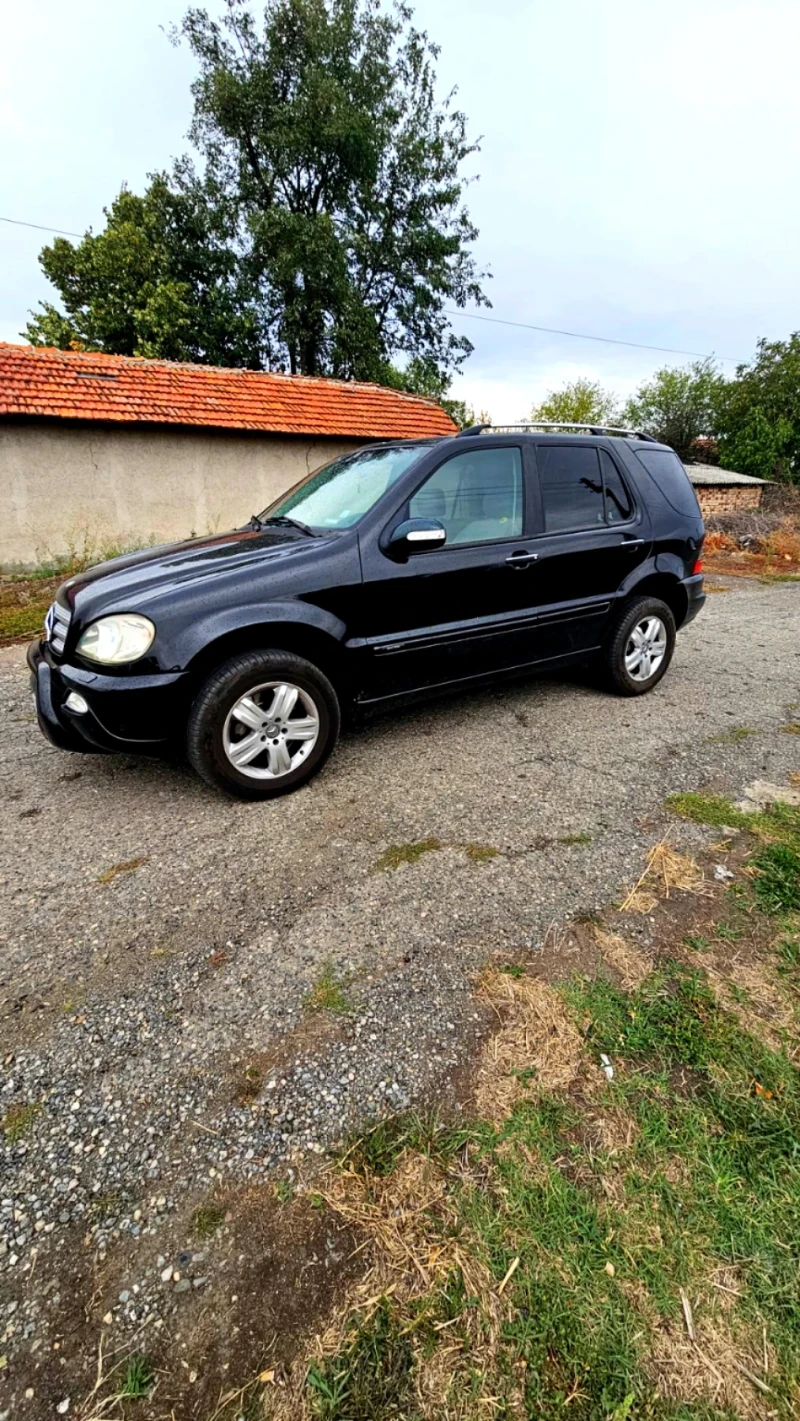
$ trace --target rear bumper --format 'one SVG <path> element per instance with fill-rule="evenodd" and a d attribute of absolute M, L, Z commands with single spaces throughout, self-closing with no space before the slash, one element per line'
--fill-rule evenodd
<path fill-rule="evenodd" d="M 115 676 L 92 672 L 55 661 L 45 644 L 36 641 L 29 646 L 27 654 L 39 727 L 47 739 L 58 748 L 88 753 L 157 753 L 182 733 L 188 710 L 188 687 L 185 673 L 144 676 Z M 70 691 L 78 691 L 90 708 L 81 714 L 70 711 L 65 704 Z"/>
<path fill-rule="evenodd" d="M 680 626 L 685 626 L 697 616 L 706 601 L 706 595 L 703 589 L 703 574 L 699 573 L 683 579 L 681 584 L 685 589 L 687 596 L 687 612 Z"/>

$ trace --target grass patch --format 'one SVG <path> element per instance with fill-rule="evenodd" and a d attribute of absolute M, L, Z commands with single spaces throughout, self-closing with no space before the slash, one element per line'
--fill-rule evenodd
<path fill-rule="evenodd" d="M 197 1237 L 202 1240 L 209 1240 L 214 1236 L 224 1221 L 225 1211 L 218 1204 L 208 1203 L 196 1207 L 192 1216 L 192 1230 Z"/>
<path fill-rule="evenodd" d="M 679 805 L 697 823 L 741 823 L 752 832 L 752 855 L 737 897 L 698 898 L 693 932 L 626 987 L 601 977 L 574 979 L 556 990 L 512 962 L 485 972 L 477 989 L 496 1007 L 498 1023 L 481 1056 L 472 1110 L 451 1127 L 432 1116 L 405 1114 L 380 1122 L 343 1152 L 333 1172 L 320 1181 L 326 1207 L 370 1242 L 371 1270 L 340 1308 L 323 1340 L 299 1360 L 276 1415 L 282 1421 L 355 1421 L 534 1417 L 541 1421 L 640 1421 L 763 1421 L 796 1416 L 800 1376 L 800 1013 L 790 1005 L 800 990 L 800 933 L 795 915 L 800 905 L 800 812 L 785 805 L 747 817 L 716 796 L 679 796 Z M 780 1002 L 780 1030 L 768 1031 L 774 1002 Z M 725 978 L 728 960 L 748 973 Z"/>
<path fill-rule="evenodd" d="M 351 1142 L 339 1158 L 348 1168 L 362 1175 L 382 1178 L 389 1175 L 403 1155 L 410 1151 L 439 1163 L 450 1161 L 463 1145 L 466 1135 L 460 1128 L 446 1126 L 434 1111 L 426 1112 L 408 1111 L 383 1119 Z"/>
<path fill-rule="evenodd" d="M 558 839 L 559 844 L 567 846 L 580 846 L 592 843 L 592 835 L 587 832 L 582 832 L 563 836 Z"/>
<path fill-rule="evenodd" d="M 13 1144 L 23 1140 L 32 1127 L 42 1108 L 41 1104 L 37 1102 L 30 1103 L 18 1103 L 10 1106 L 0 1123 L 0 1127 L 9 1144 Z"/>
<path fill-rule="evenodd" d="M 47 597 L 31 600 L 22 605 L 0 605 L 0 638 L 27 637 L 34 637 L 42 632 L 44 617 L 53 598 Z"/>
<path fill-rule="evenodd" d="M 474 843 L 467 843 L 464 847 L 464 851 L 469 859 L 473 862 L 480 863 L 489 861 L 500 854 L 501 851 L 491 846 Z"/>
<path fill-rule="evenodd" d="M 800 721 L 796 722 L 793 722 L 780 728 L 785 734 L 800 735 Z"/>
<path fill-rule="evenodd" d="M 128 1400 L 141 1399 L 148 1395 L 156 1378 L 154 1369 L 146 1357 L 139 1355 L 135 1355 L 128 1360 L 118 1396 L 119 1400 Z"/>
<path fill-rule="evenodd" d="M 408 1332 L 397 1318 L 388 1301 L 383 1300 L 367 1323 L 354 1326 L 344 1346 L 332 1357 L 310 1365 L 307 1385 L 314 1399 L 314 1414 L 322 1421 L 357 1421 L 409 1421 L 416 1410 L 411 1410 L 413 1351 Z"/>
<path fill-rule="evenodd" d="M 742 743 L 759 732 L 746 726 L 734 726 L 725 731 L 707 737 L 707 743 L 712 744 L 720 744 L 725 745 Z"/>
<path fill-rule="evenodd" d="M 771 844 L 754 857 L 753 864 L 755 870 L 754 889 L 755 895 L 761 909 L 770 915 L 787 914 L 800 910 L 800 855 L 794 848 L 784 844 Z"/>
<path fill-rule="evenodd" d="M 669 796 L 666 801 L 666 807 L 680 817 L 689 821 L 716 827 L 749 827 L 753 817 L 736 809 L 730 801 L 721 796 L 708 795 L 692 792 L 685 792 Z"/>
<path fill-rule="evenodd" d="M 337 977 L 332 963 L 327 963 L 305 998 L 304 1004 L 307 1010 L 314 1012 L 324 1011 L 339 1015 L 346 1014 L 352 1009 L 352 1005 L 346 993 L 344 983 Z"/>
<path fill-rule="evenodd" d="M 415 864 L 426 854 L 440 850 L 443 846 L 437 838 L 432 837 L 424 840 L 390 846 L 380 857 L 374 865 L 375 871 L 382 871 L 393 870 L 405 864 Z"/>
<path fill-rule="evenodd" d="M 247 1063 L 243 1068 L 235 1084 L 233 1094 L 237 1104 L 252 1104 L 261 1093 L 264 1083 L 264 1071 L 260 1061 L 255 1060 Z"/>

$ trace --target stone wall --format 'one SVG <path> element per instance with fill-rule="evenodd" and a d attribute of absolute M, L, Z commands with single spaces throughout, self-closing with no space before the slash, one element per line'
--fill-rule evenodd
<path fill-rule="evenodd" d="M 89 423 L 8 422 L 0 423 L 0 568 L 28 567 L 75 550 L 100 558 L 107 548 L 137 542 L 161 542 L 240 526 L 310 471 L 366 441 L 211 432 L 168 428 L 130 428 Z"/>
<path fill-rule="evenodd" d="M 760 507 L 763 490 L 762 485 L 721 485 L 711 486 L 695 485 L 695 491 L 704 517 L 755 510 Z"/>

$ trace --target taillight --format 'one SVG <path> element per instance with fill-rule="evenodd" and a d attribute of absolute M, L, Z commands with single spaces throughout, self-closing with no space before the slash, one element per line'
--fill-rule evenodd
<path fill-rule="evenodd" d="M 698 574 L 702 572 L 703 568 L 703 564 L 702 559 L 698 558 L 695 563 L 693 569 L 693 574 Z"/>

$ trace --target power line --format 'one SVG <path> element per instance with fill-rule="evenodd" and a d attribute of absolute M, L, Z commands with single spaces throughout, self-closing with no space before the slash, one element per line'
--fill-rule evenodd
<path fill-rule="evenodd" d="M 0 221 L 53 234 L 82 238 L 85 234 L 65 230 L 6 217 L 0 217 Z"/>
<path fill-rule="evenodd" d="M 496 317 L 483 316 L 463 311 L 446 310 L 443 314 L 475 320 L 572 338 L 623 346 L 638 349 L 687 356 L 692 356 L 703 359 L 717 359 L 737 364 L 742 362 L 733 357 L 715 356 L 700 352 L 661 347 L 623 340 L 518 322 Z"/>
<path fill-rule="evenodd" d="M 700 352 L 663 347 L 590 334 L 570 331 L 460 311 L 444 310 L 446 315 L 556 335 L 568 338 L 586 340 L 648 351 L 706 359 L 716 359 L 735 364 L 742 363 L 735 357 L 715 356 Z M 1 216 L 0 221 L 15 225 L 59 235 L 81 238 L 86 234 Z"/>

